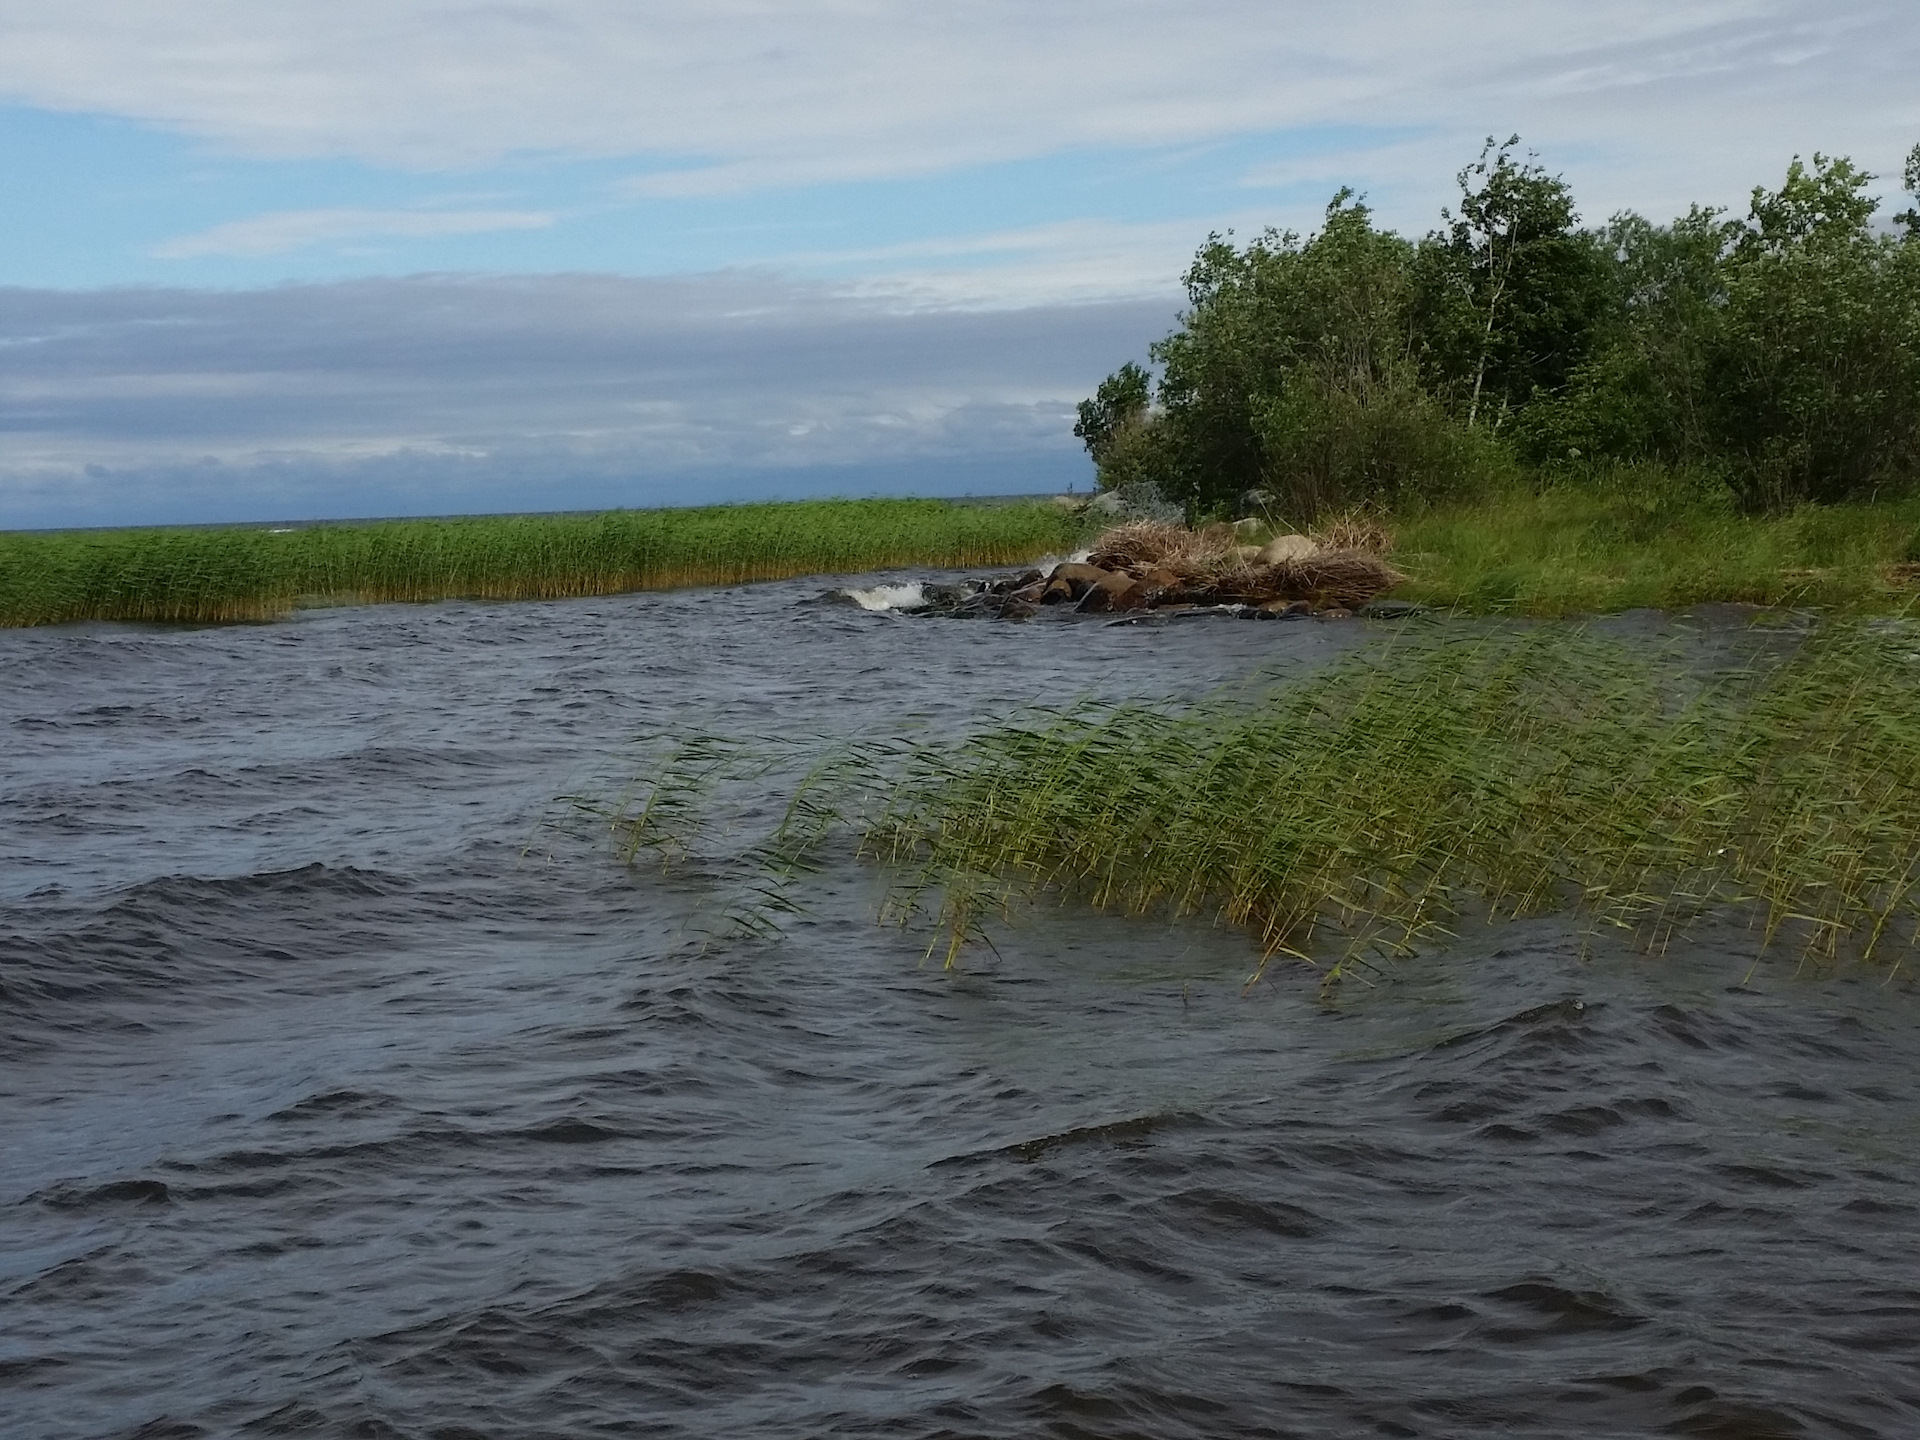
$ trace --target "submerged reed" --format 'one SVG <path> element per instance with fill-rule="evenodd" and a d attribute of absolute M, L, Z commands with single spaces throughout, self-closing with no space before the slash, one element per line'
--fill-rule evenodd
<path fill-rule="evenodd" d="M 94 620 L 220 623 L 274 619 L 304 605 L 449 599 L 547 599 L 775 579 L 811 573 L 848 573 L 910 565 L 942 567 L 1008 565 L 1077 544 L 1083 524 L 1076 515 L 1047 503 L 961 504 L 918 499 L 781 503 L 561 516 L 490 517 L 317 525 L 288 529 L 232 528 L 0 534 L 0 625 L 20 626 Z"/>
<path fill-rule="evenodd" d="M 1327 965 L 1329 978 L 1437 943 L 1464 913 L 1515 916 L 1566 910 L 1630 931 L 1657 950 L 1705 915 L 1745 918 L 1760 950 L 1784 947 L 1811 961 L 1901 959 L 1920 929 L 1920 631 L 1897 621 L 1781 636 L 1746 661 L 1711 671 L 1562 629 L 1399 641 L 1248 704 L 1043 712 L 956 743 L 866 742 L 833 750 L 809 772 L 783 822 L 745 858 L 750 890 L 791 907 L 791 883 L 836 832 L 894 867 L 898 911 L 927 908 L 944 924 L 949 962 L 982 919 L 1048 893 L 1130 913 L 1204 914 L 1251 929 L 1266 963 L 1282 955 Z M 630 847 L 658 845 L 642 801 L 669 780 L 664 773 L 597 815 Z"/>

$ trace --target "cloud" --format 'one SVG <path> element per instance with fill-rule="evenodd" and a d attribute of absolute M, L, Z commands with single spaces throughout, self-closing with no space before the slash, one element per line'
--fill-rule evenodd
<path fill-rule="evenodd" d="M 0 526 L 306 515 L 557 508 L 818 489 L 1037 488 L 1087 476 L 1071 432 L 1072 406 L 1106 373 L 1172 326 L 1169 300 L 993 311 L 903 311 L 892 300 L 741 272 L 665 280 L 576 275 L 532 278 L 419 277 L 227 292 L 132 288 L 85 292 L 0 290 Z"/>
<path fill-rule="evenodd" d="M 388 238 L 420 239 L 511 230 L 544 229 L 553 225 L 557 216 L 549 212 L 517 210 L 411 210 L 343 208 L 322 208 L 273 212 L 223 224 L 156 245 L 150 253 L 161 259 L 186 259 L 210 256 L 260 257 L 280 254 L 318 244 Z"/>
<path fill-rule="evenodd" d="M 0 93 L 35 106 L 133 116 L 257 156 L 350 156 L 382 165 L 429 169 L 481 165 L 509 155 L 633 156 L 648 163 L 629 188 L 659 197 L 925 173 L 1091 147 L 1161 146 L 1318 126 L 1412 127 L 1450 137 L 1450 156 L 1480 134 L 1520 129 L 1542 147 L 1581 148 L 1610 205 L 1629 198 L 1610 177 L 1634 175 L 1647 204 L 1686 198 L 1731 174 L 1741 186 L 1797 148 L 1900 155 L 1920 128 L 1920 23 L 1909 0 L 1388 0 L 1343 5 L 1244 0 L 974 0 L 965 6 L 930 6 L 919 0 L 715 0 L 695 7 L 656 0 L 305 0 L 273 5 L 234 0 L 157 7 L 140 0 L 12 0 L 0 17 Z"/>

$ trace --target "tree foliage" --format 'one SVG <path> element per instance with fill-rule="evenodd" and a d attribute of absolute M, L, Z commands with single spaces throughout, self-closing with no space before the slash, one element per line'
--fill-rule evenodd
<path fill-rule="evenodd" d="M 1270 491 L 1292 515 L 1364 501 L 1395 503 L 1470 487 L 1516 462 L 1551 468 L 1573 462 L 1658 460 L 1722 474 L 1736 499 L 1759 509 L 1909 486 L 1920 476 L 1920 213 L 1898 215 L 1899 234 L 1877 229 L 1873 177 L 1845 158 L 1794 159 L 1778 189 L 1756 188 L 1743 221 L 1700 206 L 1664 226 L 1627 212 L 1600 227 L 1582 228 L 1569 185 L 1517 150 L 1517 138 L 1487 146 L 1457 177 L 1460 193 L 1437 229 L 1415 243 L 1376 227 L 1364 201 L 1342 189 L 1311 237 L 1270 230 L 1243 246 L 1210 235 L 1185 277 L 1189 304 L 1177 331 L 1149 347 L 1158 385 L 1138 363 L 1121 367 L 1080 410 L 1079 434 L 1109 483 L 1152 484 L 1194 512 L 1231 510 L 1248 490 Z M 1920 195 L 1920 145 L 1902 177 Z"/>

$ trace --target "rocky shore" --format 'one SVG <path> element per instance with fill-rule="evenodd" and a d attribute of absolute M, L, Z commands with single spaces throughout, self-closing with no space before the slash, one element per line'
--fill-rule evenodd
<path fill-rule="evenodd" d="M 1377 527 L 1347 523 L 1317 535 L 1282 534 L 1261 544 L 1249 543 L 1247 528 L 1221 524 L 1194 530 L 1158 521 L 1134 521 L 1105 531 L 1084 556 L 1041 569 L 955 584 L 922 584 L 912 603 L 893 606 L 920 614 L 1025 619 L 1047 612 L 1125 616 L 1231 613 L 1254 618 L 1301 616 L 1344 618 L 1367 606 L 1406 577 L 1384 560 L 1392 539 Z"/>

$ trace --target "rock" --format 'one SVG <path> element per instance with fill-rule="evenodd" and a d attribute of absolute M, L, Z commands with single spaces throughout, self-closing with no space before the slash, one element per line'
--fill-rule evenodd
<path fill-rule="evenodd" d="M 1266 566 L 1270 566 L 1304 558 L 1315 553 L 1319 547 L 1305 535 L 1291 534 L 1277 537 L 1259 550 L 1256 563 Z"/>
<path fill-rule="evenodd" d="M 1282 598 L 1266 602 L 1257 608 L 1270 616 L 1297 616 L 1311 613 L 1311 606 L 1305 601 Z"/>
<path fill-rule="evenodd" d="M 1043 587 L 1038 597 L 1038 604 L 1049 605 L 1071 602 L 1074 598 L 1074 589 L 1070 582 L 1064 579 L 1056 578 L 1048 581 Z"/>
<path fill-rule="evenodd" d="M 1085 508 L 1086 513 L 1100 516 L 1115 517 L 1123 515 L 1128 509 L 1126 500 L 1116 491 L 1104 491 L 1089 501 Z"/>
<path fill-rule="evenodd" d="M 1082 613 L 1104 613 L 1112 611 L 1126 611 L 1143 608 L 1148 604 L 1149 589 L 1142 582 L 1122 573 L 1103 572 L 1105 578 L 1087 589 L 1076 608 Z"/>
<path fill-rule="evenodd" d="M 1243 563 L 1251 565 L 1261 563 L 1261 558 L 1264 553 L 1264 547 L 1256 545 L 1240 545 L 1235 547 L 1232 554 Z"/>
<path fill-rule="evenodd" d="M 1055 567 L 1048 579 L 1048 590 L 1064 582 L 1070 589 L 1066 598 L 1079 599 L 1085 594 L 1087 589 L 1112 576 L 1114 572 L 1089 564 L 1073 562 L 1065 562 Z"/>
<path fill-rule="evenodd" d="M 1321 617 L 1327 619 L 1343 619 L 1352 618 L 1353 611 L 1337 606 L 1333 606 L 1319 612 Z"/>
<path fill-rule="evenodd" d="M 1158 591 L 1178 590 L 1185 583 L 1178 573 L 1164 566 L 1148 566 L 1138 574 L 1138 579 L 1151 590 Z"/>
<path fill-rule="evenodd" d="M 1036 568 L 1010 575 L 997 578 L 988 583 L 985 588 L 992 593 L 1001 594 L 1009 594 L 1021 591 L 1045 579 L 1044 573 Z"/>

